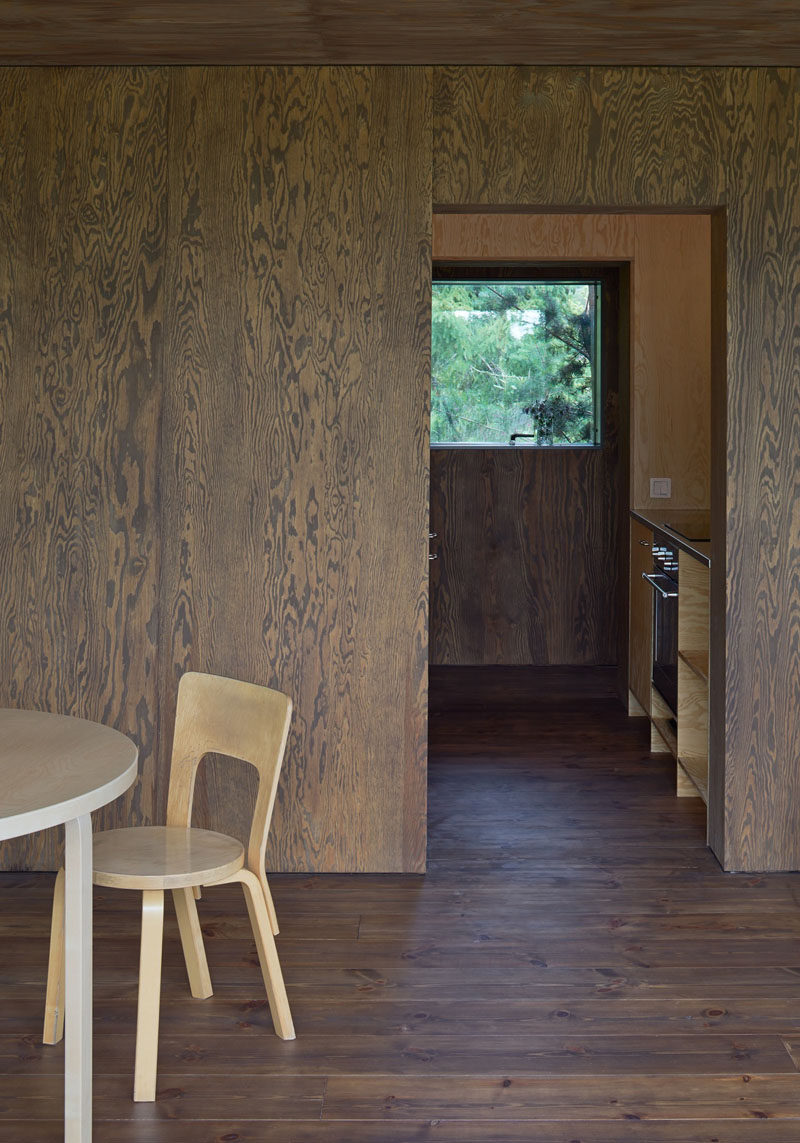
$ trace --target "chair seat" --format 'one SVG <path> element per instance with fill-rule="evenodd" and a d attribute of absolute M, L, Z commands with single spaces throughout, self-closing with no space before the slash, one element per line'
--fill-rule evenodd
<path fill-rule="evenodd" d="M 95 884 L 110 887 L 145 890 L 186 888 L 222 880 L 244 867 L 245 849 L 237 839 L 215 832 L 201 829 L 165 826 L 139 826 L 96 833 L 93 839 L 93 879 Z"/>

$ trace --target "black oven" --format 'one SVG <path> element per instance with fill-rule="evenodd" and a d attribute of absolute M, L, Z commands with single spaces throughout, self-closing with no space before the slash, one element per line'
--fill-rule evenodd
<path fill-rule="evenodd" d="M 653 649 L 652 682 L 674 715 L 677 710 L 678 642 L 678 551 L 668 543 L 658 540 L 652 547 L 654 562 L 652 574 L 643 573 L 643 577 L 648 581 L 653 589 Z"/>

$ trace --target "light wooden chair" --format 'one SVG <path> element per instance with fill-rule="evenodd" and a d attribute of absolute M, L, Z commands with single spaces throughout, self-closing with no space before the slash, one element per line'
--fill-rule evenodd
<path fill-rule="evenodd" d="M 280 692 L 227 678 L 191 672 L 183 675 L 179 684 L 167 808 L 167 825 L 120 829 L 94 834 L 93 881 L 102 886 L 140 890 L 143 898 L 134 1089 L 134 1101 L 155 1100 L 165 890 L 172 890 L 191 993 L 196 998 L 211 997 L 212 987 L 194 898 L 200 887 L 240 882 L 243 888 L 275 1030 L 283 1040 L 293 1039 L 295 1034 L 273 935 L 278 929 L 264 868 L 266 841 L 291 717 L 292 701 Z M 259 783 L 247 851 L 238 840 L 218 833 L 190 827 L 194 789 L 198 763 L 209 753 L 228 755 L 249 762 L 259 771 Z M 63 1036 L 63 956 L 64 870 L 57 876 L 53 910 L 44 1031 L 44 1043 L 55 1043 Z"/>

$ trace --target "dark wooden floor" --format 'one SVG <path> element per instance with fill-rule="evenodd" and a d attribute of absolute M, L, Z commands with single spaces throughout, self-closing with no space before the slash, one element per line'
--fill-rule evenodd
<path fill-rule="evenodd" d="M 674 798 L 672 766 L 648 755 L 645 727 L 629 721 L 611 695 L 608 673 L 438 670 L 432 692 L 429 874 L 425 877 L 371 876 L 276 877 L 273 882 L 282 928 L 279 944 L 298 1033 L 295 1043 L 282 1043 L 273 1036 L 243 906 L 232 890 L 206 891 L 202 915 L 216 993 L 208 1002 L 189 998 L 173 925 L 168 929 L 157 1103 L 131 1103 L 137 949 L 134 895 L 96 891 L 95 1139 L 117 1143 L 368 1143 L 522 1141 L 533 1143 L 789 1143 L 800 1140 L 800 875 L 725 876 L 704 844 L 704 815 L 700 800 Z M 62 1050 L 39 1044 L 51 882 L 45 875 L 4 875 L 0 900 L 0 1139 L 57 1140 L 61 1131 Z"/>

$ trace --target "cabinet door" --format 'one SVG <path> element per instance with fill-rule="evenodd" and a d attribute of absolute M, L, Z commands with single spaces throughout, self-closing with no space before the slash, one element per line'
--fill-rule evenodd
<path fill-rule="evenodd" d="M 652 553 L 653 531 L 631 518 L 630 593 L 629 657 L 629 688 L 633 697 L 639 704 L 645 713 L 650 714 L 650 704 L 652 661 L 652 614 L 653 603 L 651 586 L 641 577 L 643 572 L 651 572 L 653 560 Z M 629 713 L 638 713 L 634 708 Z"/>

